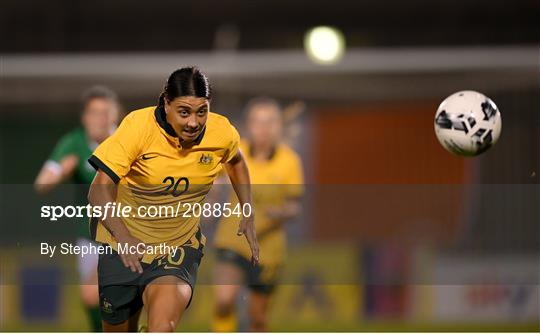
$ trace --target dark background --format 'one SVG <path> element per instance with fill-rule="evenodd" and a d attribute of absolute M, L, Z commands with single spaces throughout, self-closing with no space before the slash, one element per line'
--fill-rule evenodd
<path fill-rule="evenodd" d="M 146 2 L 124 0 L 112 1 L 82 1 L 60 0 L 42 1 L 20 0 L 3 0 L 0 16 L 0 27 L 1 51 L 10 53 L 29 52 L 65 52 L 183 50 L 210 50 L 216 48 L 215 39 L 217 31 L 235 30 L 239 35 L 238 46 L 239 50 L 298 48 L 306 30 L 313 25 L 335 25 L 344 31 L 350 47 L 373 46 L 410 46 L 530 44 L 538 44 L 540 31 L 540 4 L 534 0 L 481 0 L 459 1 L 445 0 L 375 1 L 352 1 L 346 0 L 324 1 L 294 0 L 228 1 L 181 1 L 169 0 L 152 2 L 151 6 Z"/>

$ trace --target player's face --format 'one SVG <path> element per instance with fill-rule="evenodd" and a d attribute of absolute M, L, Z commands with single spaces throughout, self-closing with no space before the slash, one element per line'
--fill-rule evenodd
<path fill-rule="evenodd" d="M 280 111 L 274 105 L 265 105 L 261 104 L 255 106 L 249 111 L 247 119 L 247 129 L 251 141 L 256 145 L 274 145 L 280 140 L 282 132 L 282 120 Z"/>
<path fill-rule="evenodd" d="M 119 112 L 117 103 L 111 100 L 103 98 L 94 98 L 88 101 L 83 112 L 82 121 L 83 126 L 87 134 L 90 139 L 99 143 L 105 140 L 111 133 L 118 122 Z"/>
<path fill-rule="evenodd" d="M 165 109 L 167 122 L 171 125 L 181 140 L 188 143 L 194 141 L 200 134 L 204 128 L 208 117 L 209 107 L 209 101 L 205 98 L 190 96 L 183 96 L 176 98 L 170 102 L 166 100 L 165 105 Z"/>

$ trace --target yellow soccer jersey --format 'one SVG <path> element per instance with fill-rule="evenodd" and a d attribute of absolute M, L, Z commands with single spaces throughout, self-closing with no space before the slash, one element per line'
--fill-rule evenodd
<path fill-rule="evenodd" d="M 238 152 L 239 134 L 224 116 L 213 113 L 209 113 L 205 128 L 196 140 L 194 146 L 183 149 L 173 129 L 166 121 L 163 107 L 149 107 L 131 112 L 123 121 L 115 133 L 99 145 L 89 160 L 94 167 L 103 170 L 118 184 L 117 203 L 131 207 L 133 216 L 121 218 L 132 235 L 148 245 L 158 245 L 164 243 L 169 246 L 180 246 L 186 243 L 204 243 L 204 238 L 194 238 L 199 228 L 199 218 L 188 211 L 193 204 L 202 202 L 222 168 L 222 163 L 230 161 Z M 99 222 L 92 227 L 95 240 L 116 247 L 116 242 L 108 230 Z M 145 254 L 142 261 L 148 263 L 161 254 Z"/>
<path fill-rule="evenodd" d="M 265 265 L 278 265 L 282 263 L 286 249 L 286 234 L 280 224 L 267 215 L 265 211 L 269 208 L 281 205 L 288 199 L 300 197 L 303 192 L 303 171 L 301 161 L 297 154 L 290 148 L 283 144 L 277 146 L 272 156 L 266 161 L 255 161 L 251 156 L 248 142 L 242 141 L 240 146 L 249 169 L 253 194 L 253 208 L 255 215 L 255 223 L 260 249 L 260 264 Z M 237 216 L 221 219 L 218 225 L 214 241 L 215 247 L 232 250 L 243 256 L 247 259 L 251 259 L 251 252 L 245 237 L 236 236 L 239 220 Z M 237 201 L 235 195 L 231 196 Z"/>

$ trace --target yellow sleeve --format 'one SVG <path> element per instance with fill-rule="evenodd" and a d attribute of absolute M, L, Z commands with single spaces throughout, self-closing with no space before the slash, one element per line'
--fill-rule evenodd
<path fill-rule="evenodd" d="M 287 188 L 287 192 L 289 197 L 299 197 L 303 195 L 304 191 L 304 179 L 302 161 L 296 154 L 291 157 L 290 161 L 290 165 L 288 170 L 286 182 L 289 186 Z"/>
<path fill-rule="evenodd" d="M 228 162 L 232 160 L 237 154 L 239 150 L 240 137 L 238 132 L 235 127 L 231 124 L 230 127 L 232 131 L 231 139 L 229 142 L 225 159 L 222 161 L 227 162 Z"/>
<path fill-rule="evenodd" d="M 144 141 L 144 124 L 137 124 L 129 114 L 122 122 L 114 134 L 109 137 L 98 146 L 88 161 L 96 170 L 100 169 L 104 172 L 116 183 L 129 172 L 132 164 L 137 158 L 141 152 Z"/>

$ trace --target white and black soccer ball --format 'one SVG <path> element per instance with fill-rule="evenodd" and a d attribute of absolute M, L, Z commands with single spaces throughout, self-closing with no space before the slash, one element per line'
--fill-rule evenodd
<path fill-rule="evenodd" d="M 436 135 L 439 141 L 444 148 L 454 154 L 465 156 L 475 156 L 484 152 L 496 143 L 500 136 L 502 123 L 500 113 L 494 102 L 484 95 L 475 91 L 461 91 L 447 97 L 440 105 L 436 113 L 434 125 Z"/>

